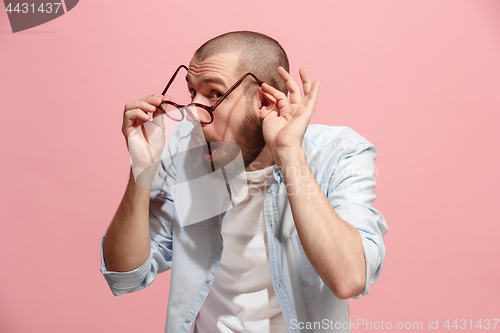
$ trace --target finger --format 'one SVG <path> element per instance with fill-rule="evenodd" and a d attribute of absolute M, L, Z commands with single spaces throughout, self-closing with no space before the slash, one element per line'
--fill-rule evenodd
<path fill-rule="evenodd" d="M 266 92 L 263 91 L 263 94 L 267 97 L 274 103 L 275 103 L 277 102 L 275 98 L 270 94 Z"/>
<path fill-rule="evenodd" d="M 310 92 L 307 97 L 306 105 L 308 109 L 312 109 L 314 111 L 316 104 L 319 92 L 320 85 L 320 81 L 319 80 L 315 80 L 312 85 Z"/>
<path fill-rule="evenodd" d="M 136 100 L 136 101 L 129 103 L 125 104 L 124 112 L 129 112 L 127 111 L 138 109 L 142 110 L 144 112 L 155 112 L 156 110 L 156 105 L 154 105 L 142 100 Z M 158 105 L 160 104 L 159 102 Z"/>
<path fill-rule="evenodd" d="M 288 101 L 287 96 L 282 92 L 278 90 L 266 83 L 263 83 L 261 87 L 264 93 L 267 93 L 273 97 L 277 101 L 277 105 L 279 109 L 281 109 L 285 107 L 289 104 Z"/>
<path fill-rule="evenodd" d="M 269 112 L 263 120 L 262 118 L 263 123 L 268 121 L 274 118 L 278 118 L 279 116 L 278 112 L 273 110 L 274 111 Z"/>
<path fill-rule="evenodd" d="M 156 112 L 158 111 L 164 115 L 167 107 L 167 103 L 164 102 L 166 101 L 170 101 L 171 99 L 172 98 L 168 95 L 163 95 L 165 96 L 160 96 L 162 97 L 162 101 L 157 108 L 154 114 L 153 113 L 153 117 L 156 117 Z M 159 110 L 160 109 L 162 110 Z"/>
<path fill-rule="evenodd" d="M 302 94 L 299 87 L 295 82 L 291 76 L 282 66 L 278 67 L 278 73 L 284 82 L 288 91 L 290 92 L 290 102 L 293 103 L 297 103 L 301 101 L 302 95 Z"/>
<path fill-rule="evenodd" d="M 124 113 L 124 116 L 123 125 L 125 128 L 132 127 L 137 120 L 139 122 L 136 124 L 143 124 L 141 123 L 149 120 L 149 115 L 144 112 L 143 110 L 139 109 L 132 109 L 134 110 L 129 110 Z"/>
<path fill-rule="evenodd" d="M 166 97 L 170 98 L 168 95 L 154 94 L 143 97 L 143 98 L 139 99 L 153 105 L 158 106 L 164 99 Z"/>
<path fill-rule="evenodd" d="M 261 88 L 260 87 L 260 92 L 269 99 L 269 101 L 273 104 L 277 104 L 277 101 L 275 97 L 270 94 L 266 92 Z"/>
<path fill-rule="evenodd" d="M 299 74 L 303 85 L 304 94 L 307 95 L 310 93 L 311 89 L 311 82 L 307 72 L 304 68 L 302 68 L 299 70 Z"/>
<path fill-rule="evenodd" d="M 139 99 L 125 105 L 124 111 L 127 111 L 133 109 L 140 108 L 144 110 L 146 112 L 153 112 L 156 110 L 156 106 L 160 105 L 161 102 L 166 98 L 170 99 L 170 96 L 166 95 L 164 96 L 160 94 L 152 94 Z"/>
<path fill-rule="evenodd" d="M 163 129 L 164 129 L 164 113 L 158 108 L 156 109 L 158 110 L 153 113 L 153 123 L 154 123 L 159 126 Z"/>

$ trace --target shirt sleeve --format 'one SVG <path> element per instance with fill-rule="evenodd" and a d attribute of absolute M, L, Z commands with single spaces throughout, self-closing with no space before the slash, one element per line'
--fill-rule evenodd
<path fill-rule="evenodd" d="M 133 270 L 126 272 L 107 271 L 105 263 L 102 248 L 102 244 L 105 234 L 101 237 L 101 271 L 105 278 L 113 294 L 117 296 L 127 293 L 138 291 L 147 287 L 154 281 L 157 275 L 171 268 L 172 264 L 172 225 L 175 212 L 174 203 L 170 188 L 174 178 L 174 171 L 169 150 L 165 149 L 158 170 L 155 176 L 150 196 L 149 218 L 150 240 L 151 247 L 148 259 L 139 267 Z"/>
<path fill-rule="evenodd" d="M 383 239 L 388 230 L 384 217 L 373 206 L 373 201 L 377 198 L 374 193 L 377 171 L 374 163 L 376 156 L 376 148 L 371 144 L 366 142 L 355 145 L 351 143 L 347 146 L 354 148 L 347 149 L 345 154 L 340 159 L 329 181 L 327 197 L 337 214 L 345 221 L 357 229 L 361 236 L 366 264 L 366 285 L 360 295 L 368 295 L 370 285 L 376 282 L 381 273 L 386 251 Z"/>

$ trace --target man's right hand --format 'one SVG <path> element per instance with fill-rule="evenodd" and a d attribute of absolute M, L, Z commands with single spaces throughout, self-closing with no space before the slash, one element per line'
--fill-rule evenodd
<path fill-rule="evenodd" d="M 164 124 L 162 116 L 163 112 L 157 107 L 165 100 L 170 100 L 170 96 L 166 95 L 164 96 L 160 94 L 153 94 L 126 104 L 124 109 L 122 129 L 122 132 L 126 140 L 128 145 L 132 144 L 128 141 L 135 140 L 135 136 L 143 134 L 142 133 L 140 126 L 151 119 L 150 115 L 153 114 L 153 119 L 151 123 L 158 127 L 162 135 L 157 137 L 149 138 L 149 132 L 148 135 L 148 139 L 151 145 L 157 142 L 164 142 Z M 156 131 L 153 135 L 158 133 Z M 162 146 L 160 150 L 164 147 Z"/>
<path fill-rule="evenodd" d="M 126 140 L 132 161 L 132 166 L 136 180 L 140 174 L 154 166 L 161 158 L 161 154 L 165 144 L 165 129 L 163 113 L 158 107 L 163 100 L 170 100 L 170 96 L 158 95 L 150 95 L 132 102 L 125 105 L 123 119 L 122 132 Z M 138 184 L 139 186 L 149 188 L 149 179 L 143 184 Z M 153 120 L 149 122 L 152 113 Z"/>

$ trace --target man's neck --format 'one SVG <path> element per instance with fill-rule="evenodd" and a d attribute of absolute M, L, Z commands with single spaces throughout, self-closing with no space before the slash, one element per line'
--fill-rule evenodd
<path fill-rule="evenodd" d="M 245 170 L 247 172 L 252 171 L 261 170 L 267 167 L 271 166 L 275 164 L 274 159 L 270 150 L 266 144 L 262 150 L 260 154 L 257 157 Z"/>

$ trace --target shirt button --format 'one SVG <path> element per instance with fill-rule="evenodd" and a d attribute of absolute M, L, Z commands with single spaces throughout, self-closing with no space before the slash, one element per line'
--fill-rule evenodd
<path fill-rule="evenodd" d="M 187 322 L 185 323 L 189 323 L 191 320 L 191 319 L 188 315 L 188 317 L 186 317 L 185 321 Z"/>
<path fill-rule="evenodd" d="M 208 283 L 212 280 L 211 279 L 208 275 L 206 278 L 206 282 Z"/>

